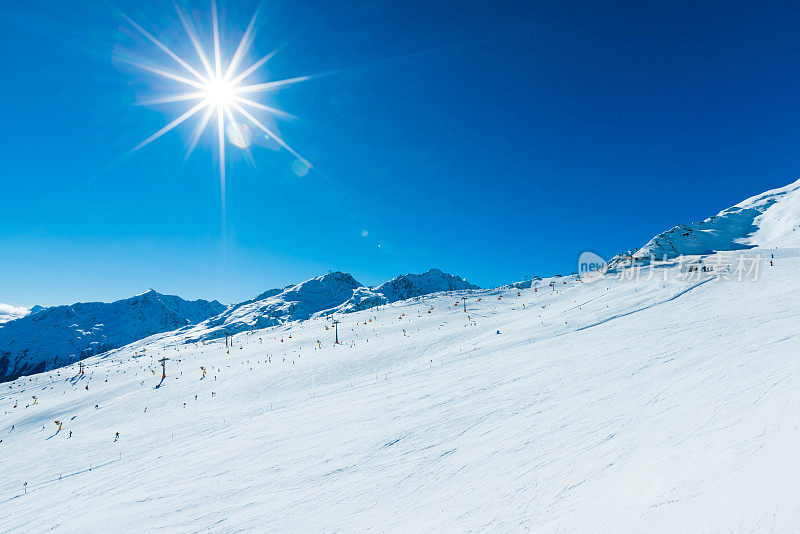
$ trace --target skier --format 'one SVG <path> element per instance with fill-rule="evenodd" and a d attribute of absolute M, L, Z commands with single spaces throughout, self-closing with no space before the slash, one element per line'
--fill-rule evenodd
<path fill-rule="evenodd" d="M 57 433 L 60 432 L 63 422 L 59 420 L 55 420 L 54 423 L 58 425 Z"/>
<path fill-rule="evenodd" d="M 119 439 L 119 432 L 116 432 L 114 442 L 117 442 Z"/>
<path fill-rule="evenodd" d="M 200 367 L 202 371 L 202 377 L 203 379 L 206 375 L 206 371 L 205 367 L 202 366 Z"/>

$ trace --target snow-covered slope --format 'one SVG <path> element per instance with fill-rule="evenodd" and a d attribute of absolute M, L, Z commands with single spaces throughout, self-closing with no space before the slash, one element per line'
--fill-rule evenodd
<path fill-rule="evenodd" d="M 800 413 L 800 336 L 796 328 L 800 267 L 798 250 L 779 250 L 773 267 L 763 265 L 757 281 L 715 279 L 709 272 L 686 277 L 676 266 L 658 267 L 655 276 L 630 280 L 611 277 L 586 285 L 569 276 L 534 282 L 531 288 L 470 291 L 466 313 L 458 293 L 442 293 L 339 316 L 341 345 L 333 345 L 333 330 L 324 316 L 235 335 L 231 349 L 221 340 L 185 344 L 179 335 L 165 335 L 86 360 L 87 372 L 79 375 L 75 366 L 19 379 L 0 389 L 0 526 L 8 532 L 69 531 L 269 532 L 400 531 L 671 532 L 792 531 L 800 528 L 797 495 Z M 167 356 L 167 377 L 162 382 L 159 359 Z"/>
<path fill-rule="evenodd" d="M 47 370 L 151 336 L 175 330 L 186 342 L 217 338 L 243 331 L 308 319 L 314 315 L 356 311 L 399 300 L 446 290 L 478 288 L 463 279 L 432 269 L 426 273 L 400 276 L 375 288 L 364 287 L 349 274 L 338 272 L 331 273 L 280 289 L 271 289 L 252 299 L 227 308 L 218 302 L 199 301 L 187 302 L 178 297 L 162 295 L 152 290 L 132 298 L 110 303 L 81 303 L 50 308 L 33 307 L 27 316 L 0 325 L 0 381 L 31 373 Z"/>
<path fill-rule="evenodd" d="M 346 313 L 364 310 L 372 307 L 444 291 L 456 291 L 474 289 L 479 289 L 479 286 L 470 283 L 462 277 L 451 275 L 436 269 L 431 269 L 425 273 L 400 275 L 374 288 L 359 288 L 348 301 L 339 306 L 337 310 Z"/>
<path fill-rule="evenodd" d="M 305 320 L 317 315 L 327 315 L 335 312 L 350 313 L 401 300 L 431 294 L 436 292 L 479 288 L 462 278 L 445 273 L 437 269 L 432 269 L 425 273 L 401 275 L 375 288 L 363 286 L 348 273 L 332 272 L 280 290 L 276 289 L 270 290 L 253 299 L 234 306 L 222 314 L 194 327 L 184 329 L 181 333 L 187 341 L 217 338 L 229 334 L 283 324 L 288 322 Z"/>
<path fill-rule="evenodd" d="M 113 349 L 154 334 L 171 330 L 190 324 L 194 324 L 223 311 L 226 307 L 215 301 L 198 300 L 190 302 L 175 296 L 164 295 L 151 290 L 140 295 L 110 303 L 94 302 L 44 308 L 39 307 L 29 315 L 3 324 L 0 328 L 0 382 L 25 374 L 39 372 L 71 363 L 83 357 Z"/>
<path fill-rule="evenodd" d="M 409 274 L 399 276 L 375 288 L 375 292 L 384 295 L 389 303 L 442 291 L 456 291 L 470 289 L 479 289 L 479 287 L 470 283 L 463 278 L 445 273 L 437 269 L 431 269 L 427 272 L 422 274 Z"/>
<path fill-rule="evenodd" d="M 402 283 L 367 289 L 342 272 L 270 292 L 200 325 L 151 337 L 87 360 L 85 375 L 72 366 L 16 380 L 0 388 L 0 531 L 64 531 L 275 532 L 451 531 L 552 532 L 793 532 L 800 529 L 797 481 L 800 477 L 800 334 L 796 326 L 800 299 L 799 182 L 746 201 L 693 228 L 701 237 L 669 235 L 652 245 L 669 254 L 709 254 L 705 262 L 720 269 L 686 271 L 678 261 L 642 262 L 584 283 L 574 276 L 547 278 L 491 290 L 459 289 L 388 302 L 411 294 Z M 216 337 L 223 317 L 242 326 L 229 345 Z M 327 310 L 341 312 L 336 345 Z M 757 265 L 742 279 L 728 266 Z M 166 356 L 166 378 L 161 378 L 160 360 Z M 274 324 L 259 323 L 259 317 L 278 318 Z"/>
<path fill-rule="evenodd" d="M 362 286 L 350 274 L 338 272 L 332 272 L 280 290 L 270 290 L 252 300 L 234 306 L 225 312 L 202 323 L 194 328 L 184 329 L 184 338 L 190 340 L 211 339 L 243 331 L 272 326 L 286 322 L 307 319 L 316 313 L 334 308 L 351 297 L 355 289 Z"/>
<path fill-rule="evenodd" d="M 644 246 L 634 253 L 635 257 L 646 258 L 652 256 L 659 258 L 672 258 L 682 255 L 700 255 L 712 253 L 716 251 L 749 249 L 757 246 L 766 247 L 800 247 L 800 180 L 789 185 L 754 196 L 703 221 L 695 223 L 678 225 L 670 230 L 656 236 Z"/>

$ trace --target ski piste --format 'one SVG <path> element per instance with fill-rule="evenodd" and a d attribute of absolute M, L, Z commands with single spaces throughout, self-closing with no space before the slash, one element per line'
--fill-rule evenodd
<path fill-rule="evenodd" d="M 604 274 L 591 282 L 567 275 L 489 289 L 464 289 L 421 295 L 346 313 L 342 310 L 220 336 L 213 321 L 159 334 L 72 364 L 0 385 L 0 531 L 90 531 L 103 524 L 107 530 L 234 531 L 470 531 L 792 531 L 800 522 L 796 496 L 800 418 L 800 343 L 796 312 L 800 296 L 800 182 L 745 201 L 734 223 L 692 226 L 692 232 L 666 232 L 654 246 L 619 257 Z M 757 272 L 739 276 L 737 265 L 757 265 Z M 337 345 L 332 320 L 339 320 Z"/>

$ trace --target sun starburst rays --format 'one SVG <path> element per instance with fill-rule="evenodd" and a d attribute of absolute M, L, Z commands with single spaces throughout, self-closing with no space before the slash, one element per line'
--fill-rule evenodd
<path fill-rule="evenodd" d="M 144 147 L 198 114 L 200 118 L 194 127 L 185 158 L 189 158 L 203 134 L 208 128 L 215 128 L 219 165 L 219 174 L 224 204 L 225 174 L 225 152 L 226 128 L 237 128 L 237 119 L 251 124 L 309 167 L 310 163 L 293 149 L 276 133 L 250 112 L 247 108 L 286 118 L 294 117 L 276 108 L 242 96 L 265 92 L 306 80 L 310 76 L 302 76 L 268 82 L 248 84 L 244 82 L 274 56 L 274 50 L 246 68 L 239 70 L 253 42 L 256 14 L 252 17 L 227 65 L 223 54 L 216 1 L 211 1 L 211 57 L 207 52 L 190 17 L 179 5 L 175 5 L 179 20 L 202 66 L 200 70 L 192 66 L 192 60 L 180 56 L 149 32 L 130 18 L 125 16 L 130 25 L 171 58 L 180 69 L 176 72 L 140 63 L 131 63 L 140 68 L 177 83 L 187 90 L 137 102 L 143 105 L 153 105 L 184 102 L 189 103 L 192 107 L 136 146 L 134 151 Z M 216 118 L 216 124 L 212 126 L 212 118 Z"/>

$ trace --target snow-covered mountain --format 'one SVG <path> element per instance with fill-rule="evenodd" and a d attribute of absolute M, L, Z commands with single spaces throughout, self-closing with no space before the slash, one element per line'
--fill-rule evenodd
<path fill-rule="evenodd" d="M 25 307 L 11 305 L 4 303 L 0 303 L 0 324 L 15 320 L 30 314 L 35 309 L 33 308 L 29 309 Z M 39 308 L 38 306 L 34 308 Z"/>
<path fill-rule="evenodd" d="M 0 326 L 1 328 L 3 323 L 6 323 L 44 310 L 48 308 L 39 305 L 35 305 L 29 308 L 0 303 Z"/>
<path fill-rule="evenodd" d="M 444 291 L 476 290 L 480 288 L 461 277 L 448 274 L 436 269 L 431 269 L 425 273 L 400 275 L 374 288 L 361 287 L 356 290 L 351 298 L 338 307 L 337 312 L 350 313 L 381 305 Z"/>
<path fill-rule="evenodd" d="M 238 334 L 230 348 L 221 340 L 185 344 L 179 334 L 163 334 L 88 360 L 85 374 L 64 368 L 19 379 L 0 388 L 0 524 L 4 532 L 94 532 L 99 524 L 108 531 L 219 532 L 418 532 L 794 532 L 800 527 L 797 450 L 800 415 L 800 342 L 794 315 L 800 295 L 800 249 L 776 250 L 776 262 L 753 281 L 719 280 L 707 272 L 688 279 L 676 266 L 660 267 L 657 276 L 629 280 L 610 276 L 589 285 L 572 277 L 546 278 L 525 289 L 474 290 L 467 314 L 448 292 L 340 316 L 339 346 L 323 317 Z M 159 359 L 169 357 L 163 381 Z"/>
<path fill-rule="evenodd" d="M 282 324 L 292 321 L 301 321 L 316 316 L 337 313 L 350 313 L 397 301 L 444 291 L 475 289 L 479 288 L 462 278 L 445 273 L 437 269 L 432 269 L 425 273 L 401 275 L 376 287 L 364 287 L 349 274 L 340 272 L 329 273 L 280 290 L 272 289 L 251 300 L 235 305 L 218 316 L 211 318 L 196 326 L 183 329 L 181 333 L 187 341 L 218 338 L 230 334 Z"/>
<path fill-rule="evenodd" d="M 33 307 L 25 317 L 0 325 L 0 382 L 22 375 L 51 369 L 155 335 L 175 330 L 186 341 L 217 338 L 230 334 L 307 319 L 313 316 L 337 312 L 348 313 L 400 300 L 442 291 L 478 288 L 461 278 L 432 269 L 426 273 L 402 275 L 374 288 L 364 287 L 347 273 L 334 272 L 280 289 L 270 289 L 254 298 L 227 308 L 218 302 L 201 300 L 189 302 L 174 296 L 162 295 L 152 290 L 132 298 L 110 303 L 80 303 L 49 308 Z"/>
<path fill-rule="evenodd" d="M 351 275 L 339 272 L 333 272 L 287 287 L 283 290 L 273 289 L 265 292 L 254 299 L 233 306 L 225 312 L 203 322 L 195 327 L 184 329 L 185 340 L 211 339 L 238 332 L 271 326 L 290 321 L 304 320 L 317 313 L 334 308 L 351 297 L 354 290 L 361 286 Z"/>
<path fill-rule="evenodd" d="M 470 289 L 469 310 L 455 304 L 452 292 L 388 302 L 434 290 L 446 281 L 436 273 L 368 289 L 345 273 L 334 273 L 279 290 L 271 290 L 205 323 L 141 340 L 104 355 L 86 358 L 86 372 L 63 368 L 19 379 L 0 387 L 0 530 L 11 532 L 125 530 L 167 531 L 386 532 L 432 531 L 595 532 L 793 532 L 800 528 L 797 494 L 800 411 L 800 343 L 795 316 L 800 293 L 797 184 L 752 198 L 720 214 L 716 223 L 689 225 L 700 237 L 665 235 L 656 244 L 670 254 L 711 254 L 716 248 L 762 264 L 757 277 L 741 279 L 716 270 L 685 272 L 678 261 L 641 263 L 642 277 L 601 275 L 591 284 L 573 276 L 538 279 L 487 290 Z M 230 324 L 257 326 L 275 318 L 274 325 L 237 335 L 230 346 L 202 335 Z M 323 313 L 341 311 L 337 345 Z M 185 343 L 190 329 L 203 343 Z M 159 360 L 166 355 L 166 376 L 162 379 Z M 762 259 L 774 253 L 774 265 Z"/>
<path fill-rule="evenodd" d="M 375 288 L 375 292 L 383 295 L 389 303 L 443 291 L 449 291 L 479 289 L 479 287 L 470 283 L 463 278 L 445 273 L 437 269 L 431 269 L 427 272 L 422 274 L 409 274 L 399 276 Z"/>
<path fill-rule="evenodd" d="M 152 289 L 142 294 L 110 303 L 94 302 L 44 308 L 39 307 L 24 317 L 5 323 L 0 328 L 0 381 L 12 379 L 18 376 L 51 369 L 68 364 L 82 358 L 116 348 L 157 333 L 168 331 L 190 324 L 195 324 L 223 311 L 225 306 L 216 301 L 186 301 L 176 296 L 162 295 Z"/>
<path fill-rule="evenodd" d="M 720 251 L 742 250 L 757 247 L 800 247 L 800 180 L 784 187 L 767 191 L 743 201 L 703 221 L 689 224 L 681 224 L 652 238 L 646 245 L 634 252 L 633 257 L 646 258 L 653 256 L 660 259 L 664 257 L 673 258 L 682 255 L 702 255 Z"/>

